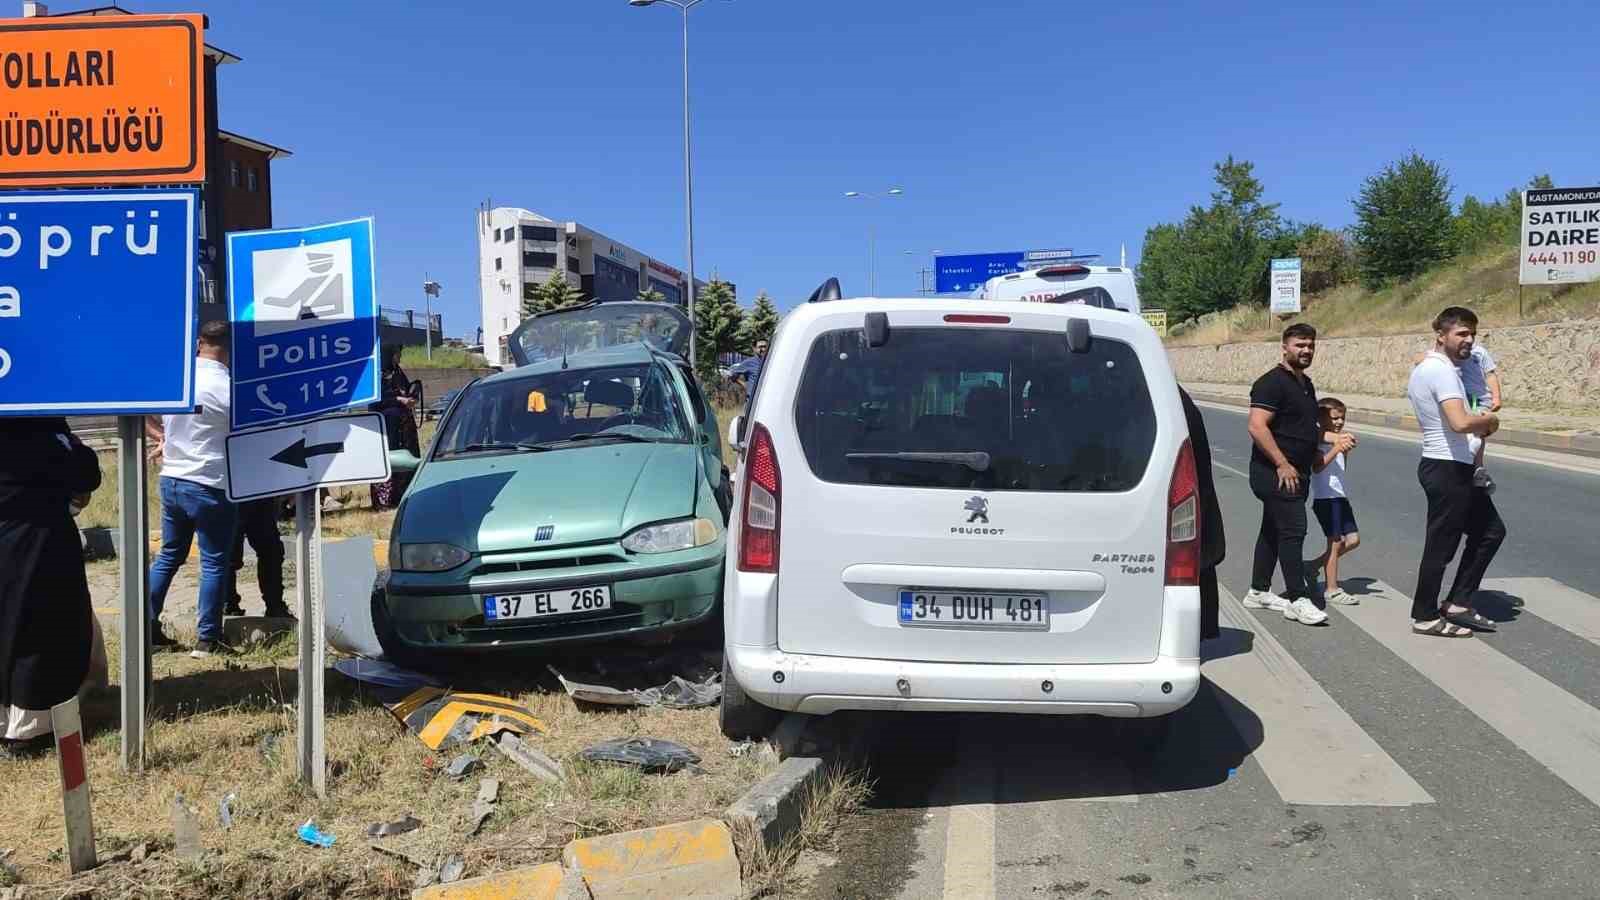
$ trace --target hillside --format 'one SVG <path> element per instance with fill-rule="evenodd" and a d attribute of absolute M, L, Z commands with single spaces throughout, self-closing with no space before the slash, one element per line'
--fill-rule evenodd
<path fill-rule="evenodd" d="M 1180 346 L 1274 339 L 1290 321 L 1306 321 L 1316 326 L 1322 336 L 1335 337 L 1400 334 L 1425 332 L 1437 311 L 1448 305 L 1467 305 L 1479 314 L 1482 329 L 1577 319 L 1600 319 L 1600 283 L 1523 288 L 1522 313 L 1519 317 L 1517 274 L 1519 250 L 1503 248 L 1459 258 L 1407 283 L 1372 292 L 1352 283 L 1303 298 L 1303 315 L 1290 319 L 1270 321 L 1263 306 L 1241 306 L 1229 311 L 1208 315 L 1185 327 L 1175 327 L 1167 343 Z"/>

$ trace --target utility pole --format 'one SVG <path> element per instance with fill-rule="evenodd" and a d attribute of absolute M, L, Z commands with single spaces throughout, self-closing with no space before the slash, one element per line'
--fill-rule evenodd
<path fill-rule="evenodd" d="M 425 332 L 426 358 L 431 362 L 432 334 L 432 327 L 433 321 L 431 313 L 431 300 L 440 295 L 440 283 L 428 279 L 426 273 L 423 288 L 425 296 Z"/>

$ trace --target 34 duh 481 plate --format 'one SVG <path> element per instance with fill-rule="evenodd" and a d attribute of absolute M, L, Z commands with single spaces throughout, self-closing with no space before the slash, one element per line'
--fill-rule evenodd
<path fill-rule="evenodd" d="M 485 620 L 489 622 L 534 619 L 569 615 L 611 609 L 610 587 L 606 586 L 591 586 L 550 591 L 505 595 L 485 595 L 483 602 Z"/>
<path fill-rule="evenodd" d="M 972 628 L 1043 631 L 1049 629 L 1049 605 L 1046 595 L 1009 592 L 960 592 L 907 589 L 899 591 L 898 620 L 902 626 Z"/>

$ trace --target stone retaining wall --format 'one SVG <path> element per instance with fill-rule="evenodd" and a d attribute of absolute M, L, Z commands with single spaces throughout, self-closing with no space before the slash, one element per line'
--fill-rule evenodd
<path fill-rule="evenodd" d="M 1479 338 L 1500 365 L 1506 403 L 1522 408 L 1593 411 L 1600 403 L 1600 321 L 1577 321 L 1496 329 L 1483 332 Z M 1432 347 L 1432 334 L 1424 335 L 1335 338 L 1319 341 L 1317 358 L 1311 373 L 1321 393 L 1347 393 L 1394 397 L 1403 396 L 1416 355 Z M 1168 355 L 1179 380 L 1222 384 L 1248 384 L 1281 359 L 1277 342 L 1171 347 Z"/>

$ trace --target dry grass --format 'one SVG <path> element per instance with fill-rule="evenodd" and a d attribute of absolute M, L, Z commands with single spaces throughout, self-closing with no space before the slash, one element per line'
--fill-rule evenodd
<path fill-rule="evenodd" d="M 800 826 L 777 847 L 768 847 L 755 832 L 742 830 L 734 836 L 740 856 L 746 897 L 754 898 L 784 895 L 795 887 L 793 883 L 796 864 L 804 852 L 834 850 L 838 828 L 843 819 L 860 808 L 871 795 L 872 785 L 867 773 L 837 766 L 829 769 L 820 783 L 809 789 L 803 799 Z"/>
<path fill-rule="evenodd" d="M 1334 337 L 1426 332 L 1434 314 L 1447 305 L 1466 305 L 1476 310 L 1485 329 L 1584 318 L 1600 318 L 1600 283 L 1551 287 L 1528 286 L 1522 289 L 1522 313 L 1518 315 L 1517 250 L 1500 249 L 1466 257 L 1406 283 L 1371 292 L 1351 283 L 1304 299 L 1304 314 L 1292 319 L 1270 321 L 1263 307 L 1241 307 L 1211 316 L 1169 340 L 1172 345 L 1203 345 L 1274 339 L 1289 322 L 1306 321 L 1316 325 L 1321 336 Z"/>
<path fill-rule="evenodd" d="M 120 771 L 115 692 L 94 698 L 86 706 L 90 776 L 102 856 L 142 842 L 154 850 L 145 864 L 114 862 L 70 882 L 64 879 L 57 777 L 53 758 L 0 762 L 0 775 L 14 786 L 12 812 L 0 825 L 0 846 L 15 849 L 10 859 L 23 883 L 46 887 L 45 897 L 92 885 L 103 896 L 121 896 L 135 889 L 163 897 L 404 897 L 414 884 L 415 868 L 369 849 L 366 826 L 413 814 L 425 824 L 417 831 L 381 843 L 428 862 L 460 854 L 470 875 L 558 859 L 561 846 L 576 837 L 717 815 L 775 764 L 763 753 L 732 758 L 717 726 L 716 710 L 582 711 L 548 679 L 486 674 L 469 687 L 515 696 L 550 728 L 531 743 L 565 763 L 569 778 L 564 786 L 544 784 L 485 746 L 432 752 L 407 733 L 386 710 L 338 673 L 327 675 L 329 799 L 318 800 L 298 786 L 294 754 L 295 644 L 289 638 L 233 661 L 197 661 L 171 654 L 158 655 L 145 777 L 128 776 Z M 633 736 L 659 737 L 691 746 L 702 758 L 703 774 L 646 775 L 633 769 L 589 764 L 577 759 L 577 751 L 600 740 Z M 172 808 L 178 793 L 197 815 L 205 856 L 187 864 L 173 854 Z M 499 805 L 479 836 L 469 836 L 464 825 L 482 774 L 502 780 Z M 458 783 L 442 772 L 452 758 L 464 751 L 480 755 L 486 768 Z M 297 840 L 294 829 L 309 819 L 338 839 L 333 849 L 314 849 Z M 236 793 L 233 829 L 224 832 L 218 820 L 218 803 Z"/>

